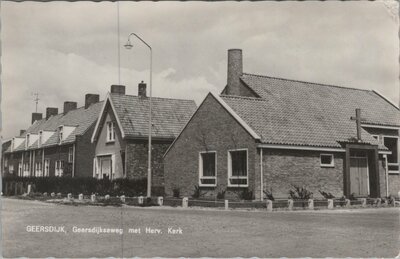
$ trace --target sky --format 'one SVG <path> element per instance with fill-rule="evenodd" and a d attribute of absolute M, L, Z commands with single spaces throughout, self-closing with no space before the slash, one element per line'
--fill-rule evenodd
<path fill-rule="evenodd" d="M 328 2 L 311 1 L 307 2 L 221 2 L 217 3 L 201 2 L 123 2 L 119 3 L 101 2 L 50 2 L 46 3 L 30 2 L 15 3 L 1 1 L 1 85 L 2 139 L 11 138 L 30 125 L 31 113 L 36 111 L 33 93 L 39 92 L 38 112 L 45 114 L 46 107 L 58 107 L 61 113 L 64 101 L 77 101 L 79 107 L 84 105 L 84 94 L 89 93 L 99 94 L 103 100 L 112 84 L 125 84 L 127 94 L 137 95 L 137 84 L 141 81 L 149 82 L 149 49 L 136 39 L 132 38 L 133 48 L 129 51 L 123 47 L 130 32 L 135 32 L 151 45 L 153 50 L 153 96 L 192 99 L 199 105 L 209 91 L 218 93 L 226 86 L 227 62 L 227 49 L 240 47 L 243 51 L 243 72 L 305 81 L 337 85 L 378 91 L 394 103 L 399 104 L 399 23 L 397 2 L 336 1 Z"/>

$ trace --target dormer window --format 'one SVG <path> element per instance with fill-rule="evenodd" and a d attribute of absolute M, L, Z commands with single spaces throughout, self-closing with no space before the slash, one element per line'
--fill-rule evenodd
<path fill-rule="evenodd" d="M 59 129 L 58 139 L 58 143 L 61 144 L 63 140 L 63 126 L 60 126 Z"/>
<path fill-rule="evenodd" d="M 107 122 L 107 142 L 111 142 L 115 141 L 115 126 L 114 122 Z"/>
<path fill-rule="evenodd" d="M 30 134 L 28 134 L 26 135 L 25 144 L 25 149 L 28 149 L 29 147 Z"/>
<path fill-rule="evenodd" d="M 43 131 L 41 131 L 39 132 L 38 147 L 40 148 L 42 144 L 43 138 Z"/>

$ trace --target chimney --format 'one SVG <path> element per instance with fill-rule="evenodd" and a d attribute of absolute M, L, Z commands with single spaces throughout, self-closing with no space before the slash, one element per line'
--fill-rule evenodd
<path fill-rule="evenodd" d="M 65 101 L 64 104 L 64 108 L 63 113 L 65 114 L 70 111 L 73 110 L 75 110 L 77 107 L 77 102 L 67 101 Z"/>
<path fill-rule="evenodd" d="M 32 113 L 32 119 L 31 123 L 33 124 L 35 121 L 43 119 L 42 118 L 42 113 Z"/>
<path fill-rule="evenodd" d="M 46 110 L 46 120 L 50 118 L 52 116 L 54 116 L 58 114 L 58 108 L 51 107 L 47 107 Z"/>
<path fill-rule="evenodd" d="M 85 97 L 85 109 L 89 108 L 92 104 L 99 102 L 99 95 L 97 94 L 86 94 Z"/>
<path fill-rule="evenodd" d="M 141 83 L 138 84 L 138 96 L 141 97 L 147 97 L 146 94 L 146 82 L 145 84 L 142 80 Z"/>
<path fill-rule="evenodd" d="M 21 137 L 24 133 L 25 135 L 26 130 L 21 129 L 20 131 L 20 135 Z"/>
<path fill-rule="evenodd" d="M 116 94 L 125 95 L 125 86 L 123 85 L 111 85 L 111 92 L 112 94 Z"/>
<path fill-rule="evenodd" d="M 242 51 L 241 49 L 229 49 L 228 52 L 227 73 L 227 84 L 226 93 L 224 94 L 231 95 L 240 95 L 240 92 L 239 92 L 241 84 L 240 79 L 243 73 Z"/>

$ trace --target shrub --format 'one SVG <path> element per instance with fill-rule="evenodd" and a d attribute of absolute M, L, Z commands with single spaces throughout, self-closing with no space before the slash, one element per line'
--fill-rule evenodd
<path fill-rule="evenodd" d="M 268 199 L 272 201 L 274 201 L 275 200 L 272 193 L 272 188 L 271 191 L 266 190 L 264 191 L 263 191 L 267 198 Z"/>
<path fill-rule="evenodd" d="M 308 190 L 307 189 L 307 188 L 303 186 L 304 187 L 295 186 L 297 185 L 293 185 L 291 186 L 295 189 L 289 191 L 290 198 L 294 200 L 307 200 L 312 198 L 313 194 L 313 193 Z"/>
<path fill-rule="evenodd" d="M 223 190 L 217 193 L 217 199 L 225 199 L 225 196 L 226 190 Z"/>
<path fill-rule="evenodd" d="M 174 188 L 173 191 L 173 197 L 178 198 L 180 198 L 180 192 L 179 188 Z"/>
<path fill-rule="evenodd" d="M 131 196 L 137 196 L 145 194 L 147 189 L 147 178 L 137 179 L 117 179 L 113 180 L 103 179 L 98 179 L 90 177 L 79 178 L 63 177 L 13 177 L 6 177 L 2 178 L 3 190 L 5 190 L 5 185 L 14 186 L 15 183 L 22 183 L 25 185 L 29 184 L 33 185 L 36 192 L 42 193 L 46 192 L 49 193 L 53 192 L 58 193 L 71 193 L 75 195 L 82 193 L 85 195 L 89 195 L 95 193 L 99 195 L 104 195 L 108 194 L 112 196 L 118 196 L 122 195 Z M 13 190 L 9 190 L 5 195 L 14 195 Z"/>
<path fill-rule="evenodd" d="M 254 198 L 253 192 L 248 190 L 247 188 L 244 189 L 238 193 L 240 194 L 238 195 L 241 200 L 253 200 Z"/>
<path fill-rule="evenodd" d="M 194 193 L 192 195 L 193 198 L 197 199 L 203 196 L 205 194 L 202 194 L 200 187 L 197 185 L 193 186 L 195 187 Z"/>
<path fill-rule="evenodd" d="M 326 199 L 333 199 L 336 197 L 333 195 L 329 192 L 329 193 L 319 190 L 320 194 Z"/>

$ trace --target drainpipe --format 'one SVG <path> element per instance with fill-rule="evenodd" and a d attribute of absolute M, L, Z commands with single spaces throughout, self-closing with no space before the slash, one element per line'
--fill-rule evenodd
<path fill-rule="evenodd" d="M 261 197 L 260 195 L 260 200 L 263 201 L 263 148 L 261 148 L 260 151 L 260 181 L 261 179 L 260 186 L 261 187 L 260 191 Z"/>
<path fill-rule="evenodd" d="M 385 176 L 386 180 L 385 178 L 386 182 L 386 194 L 387 198 L 389 196 L 389 192 L 388 187 L 389 189 L 388 178 L 388 168 L 387 155 L 385 155 L 387 154 L 383 155 L 383 157 L 385 160 Z"/>
<path fill-rule="evenodd" d="M 45 167 L 45 161 L 44 163 L 45 159 L 44 160 L 45 156 L 45 153 L 44 155 L 45 150 L 43 147 L 42 152 L 42 169 L 41 167 L 42 170 L 41 175 L 42 173 L 42 177 L 44 177 Z"/>
<path fill-rule="evenodd" d="M 75 175 L 75 144 L 73 144 L 73 152 L 72 167 L 72 177 L 76 176 Z"/>

